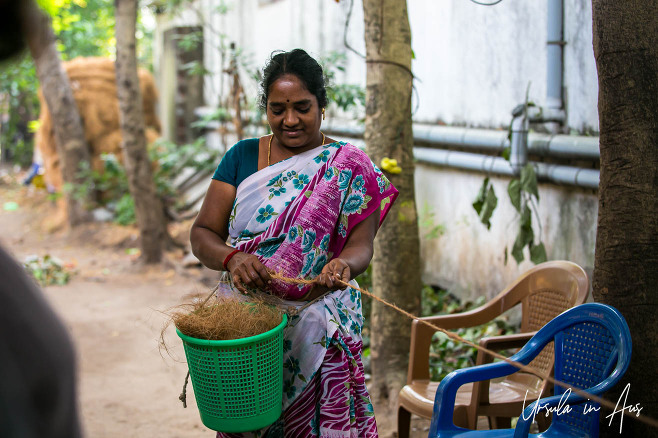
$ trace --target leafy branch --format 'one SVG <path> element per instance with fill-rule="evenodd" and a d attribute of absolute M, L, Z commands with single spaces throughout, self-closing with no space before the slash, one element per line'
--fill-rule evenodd
<path fill-rule="evenodd" d="M 518 264 L 524 260 L 524 256 L 523 249 L 527 246 L 530 253 L 530 260 L 536 264 L 546 261 L 547 257 L 544 244 L 540 241 L 535 245 L 534 233 L 532 223 L 532 212 L 534 212 L 537 219 L 537 223 L 539 227 L 539 233 L 541 236 L 541 226 L 535 205 L 535 201 L 538 202 L 539 198 L 536 173 L 534 167 L 531 163 L 527 163 L 522 169 L 520 173 L 520 177 L 512 179 L 508 185 L 508 194 L 512 204 L 520 216 L 518 233 L 513 245 L 511 253 Z M 507 247 L 506 249 L 506 260 L 507 258 Z"/>
<path fill-rule="evenodd" d="M 539 201 L 537 178 L 534 166 L 530 163 L 526 163 L 519 173 L 519 177 L 513 177 L 508 185 L 507 191 L 512 204 L 519 215 L 518 232 L 512 247 L 511 254 L 518 264 L 524 260 L 524 248 L 528 247 L 531 261 L 536 264 L 546 261 L 547 257 L 544 245 L 540 240 L 536 244 L 532 221 L 533 211 L 539 228 L 539 235 L 541 235 L 541 223 L 536 206 Z M 486 177 L 473 205 L 482 223 L 489 229 L 491 225 L 490 220 L 498 201 L 493 186 L 490 182 L 489 177 Z M 536 106 L 529 99 L 530 83 L 527 84 L 525 102 L 515 107 L 512 113 L 513 118 L 509 128 L 508 137 L 511 145 L 513 142 L 513 124 L 516 117 L 521 117 L 525 126 L 528 120 L 528 109 Z M 511 146 L 507 146 L 502 152 L 502 157 L 511 163 Z M 508 249 L 506 245 L 504 261 L 506 265 L 508 258 Z"/>
<path fill-rule="evenodd" d="M 352 108 L 356 109 L 360 107 L 365 109 L 365 91 L 362 86 L 354 84 L 337 83 L 336 78 L 338 72 L 345 72 L 345 65 L 347 61 L 347 54 L 335 51 L 332 51 L 320 59 L 325 73 L 325 81 L 328 85 L 327 90 L 328 101 L 336 105 L 341 111 L 347 111 Z"/>
<path fill-rule="evenodd" d="M 541 235 L 541 225 L 536 207 L 539 200 L 536 171 L 531 163 L 527 163 L 521 170 L 519 177 L 513 179 L 509 182 L 507 190 L 511 202 L 519 216 L 517 235 L 510 252 L 518 264 L 524 260 L 524 248 L 528 247 L 531 261 L 536 264 L 541 263 L 547 260 L 547 256 L 544 244 L 540 241 L 535 243 L 532 217 L 534 212 L 539 229 L 539 235 Z M 497 207 L 498 201 L 494 188 L 490 181 L 486 176 L 475 200 L 472 204 L 482 223 L 490 230 L 491 225 L 490 220 L 494 211 Z M 505 264 L 508 258 L 508 249 L 506 245 L 505 250 Z"/>

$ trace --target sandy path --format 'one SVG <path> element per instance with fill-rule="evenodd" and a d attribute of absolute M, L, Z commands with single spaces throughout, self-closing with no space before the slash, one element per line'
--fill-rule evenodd
<path fill-rule="evenodd" d="M 78 353 L 79 402 L 85 436 L 92 438 L 194 438 L 215 436 L 200 421 L 191 385 L 188 385 L 188 408 L 184 409 L 178 399 L 187 370 L 181 343 L 171 326 L 166 332 L 165 340 L 174 359 L 158 349 L 158 342 L 166 317 L 160 313 L 190 299 L 195 295 L 206 295 L 215 275 L 206 270 L 180 268 L 180 254 L 168 254 L 166 265 L 145 269 L 137 267 L 124 248 L 137 245 L 129 240 L 137 234 L 133 230 L 106 224 L 92 224 L 69 236 L 59 233 L 45 233 L 43 225 L 55 213 L 43 194 L 29 194 L 26 189 L 0 184 L 0 243 L 20 261 L 30 254 L 42 255 L 49 254 L 76 265 L 76 273 L 67 285 L 45 287 L 44 293 L 70 330 Z M 412 424 L 412 438 L 426 437 L 428 422 L 414 417 Z M 18 211 L 8 212 L 2 210 L 2 203 L 15 200 L 21 206 Z M 383 423 L 380 418 L 380 436 L 389 437 L 394 435 L 381 429 Z"/>

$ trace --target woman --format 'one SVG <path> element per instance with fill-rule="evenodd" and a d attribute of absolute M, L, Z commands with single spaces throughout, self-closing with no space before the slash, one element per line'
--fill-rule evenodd
<path fill-rule="evenodd" d="M 269 292 L 300 308 L 311 301 L 299 314 L 293 317 L 284 332 L 284 360 L 283 415 L 273 426 L 244 436 L 328 437 L 377 437 L 377 431 L 371 403 L 365 386 L 361 352 L 361 330 L 363 322 L 360 294 L 355 289 L 343 287 L 338 281 L 350 282 L 367 268 L 373 254 L 373 238 L 398 192 L 364 153 L 354 146 L 327 138 L 320 130 L 327 99 L 322 68 L 305 51 L 297 49 L 274 55 L 264 70 L 261 102 L 273 134 L 239 142 L 225 154 L 214 175 L 199 214 L 192 227 L 191 241 L 194 254 L 209 268 L 228 271 L 233 284 L 242 292 L 255 288 Z M 270 272 L 277 272 L 286 277 L 312 279 L 313 284 L 299 285 L 272 279 Z M 218 432 L 218 437 L 232 436 Z"/>

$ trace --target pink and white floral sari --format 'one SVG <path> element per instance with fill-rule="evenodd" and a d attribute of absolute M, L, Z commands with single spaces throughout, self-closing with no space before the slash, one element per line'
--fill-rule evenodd
<path fill-rule="evenodd" d="M 337 142 L 313 149 L 263 169 L 244 180 L 238 188 L 229 223 L 231 242 L 237 249 L 257 255 L 266 266 L 287 277 L 314 278 L 331 258 L 339 255 L 352 229 L 371 214 L 379 210 L 381 225 L 398 192 L 362 150 L 346 143 Z M 352 288 L 329 293 L 291 318 L 284 332 L 283 414 L 279 420 L 267 429 L 239 435 L 218 433 L 218 437 L 246 436 L 289 437 L 378 437 L 372 404 L 366 388 L 361 356 L 363 319 L 360 293 Z M 276 281 L 271 292 L 284 299 L 286 304 L 299 307 L 305 303 L 286 299 L 297 299 L 305 295 L 310 287 Z"/>

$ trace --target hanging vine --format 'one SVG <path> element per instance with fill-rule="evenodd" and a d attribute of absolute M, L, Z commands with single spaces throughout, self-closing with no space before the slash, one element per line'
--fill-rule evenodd
<path fill-rule="evenodd" d="M 518 225 L 517 234 L 510 252 L 507 245 L 505 249 L 505 264 L 510 253 L 519 264 L 524 260 L 524 248 L 528 247 L 531 261 L 536 264 L 541 263 L 547 260 L 547 256 L 544 244 L 539 239 L 535 239 L 532 217 L 535 216 L 539 229 L 538 236 L 541 235 L 542 228 L 537 209 L 539 198 L 536 173 L 532 163 L 528 163 L 522 169 L 519 176 L 512 179 L 508 184 L 507 191 L 511 202 L 518 214 Z M 482 223 L 490 230 L 491 224 L 490 220 L 498 204 L 498 199 L 489 177 L 486 177 L 472 205 L 477 213 Z"/>
<path fill-rule="evenodd" d="M 518 264 L 525 260 L 524 248 L 528 248 L 531 262 L 538 264 L 548 260 L 544 244 L 541 240 L 542 228 L 537 208 L 539 200 L 537 177 L 533 163 L 526 163 L 524 167 L 520 170 L 519 175 L 512 178 L 508 185 L 507 190 L 511 203 L 518 214 L 518 223 L 517 234 L 510 252 L 505 245 L 504 255 L 505 265 L 510 253 Z M 490 179 L 486 176 L 475 200 L 472 205 L 478 214 L 481 222 L 490 230 L 491 224 L 490 220 L 498 204 L 498 199 Z M 525 102 L 513 110 L 513 117 L 528 117 L 528 108 L 535 106 L 528 98 L 529 90 L 528 84 Z M 510 162 L 510 146 L 503 149 L 502 156 Z M 535 217 L 538 228 L 537 239 L 533 228 L 533 214 Z M 512 137 L 511 122 L 508 137 L 511 143 Z"/>

